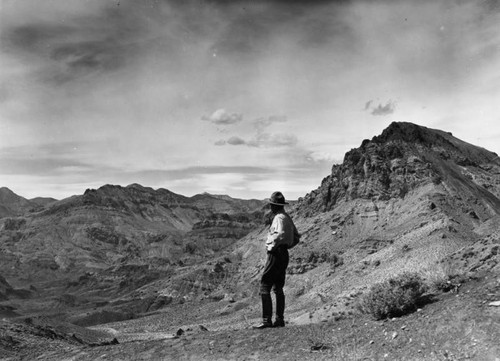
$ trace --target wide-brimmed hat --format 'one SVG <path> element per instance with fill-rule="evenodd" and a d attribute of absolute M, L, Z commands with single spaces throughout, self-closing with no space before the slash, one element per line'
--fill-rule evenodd
<path fill-rule="evenodd" d="M 290 204 L 285 201 L 285 198 L 281 192 L 277 191 L 278 192 L 274 192 L 268 200 L 269 205 L 270 204 L 277 205 L 283 205 Z"/>

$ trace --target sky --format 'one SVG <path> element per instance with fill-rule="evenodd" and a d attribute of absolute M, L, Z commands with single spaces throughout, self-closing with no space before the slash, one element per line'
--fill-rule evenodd
<path fill-rule="evenodd" d="M 392 121 L 403 121 L 452 132 L 455 137 L 500 154 L 500 6 L 497 1 L 461 0 L 341 0 L 333 1 L 239 0 L 0 0 L 0 184 L 25 198 L 44 197 L 65 198 L 107 184 L 127 185 L 135 183 L 154 188 L 163 188 L 188 196 L 205 192 L 241 198 L 265 198 L 278 189 L 289 199 L 298 199 L 318 187 L 334 165 L 341 163 L 346 152 L 383 131 Z"/>

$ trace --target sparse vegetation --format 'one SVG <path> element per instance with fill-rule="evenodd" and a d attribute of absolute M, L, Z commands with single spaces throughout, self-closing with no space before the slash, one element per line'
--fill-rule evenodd
<path fill-rule="evenodd" d="M 21 229 L 26 223 L 26 219 L 22 218 L 6 218 L 4 222 L 4 230 L 16 231 L 17 230 Z"/>
<path fill-rule="evenodd" d="M 289 265 L 288 272 L 290 274 L 302 274 L 317 267 L 318 266 L 323 263 L 328 263 L 332 269 L 341 266 L 344 262 L 342 257 L 338 255 L 325 252 L 320 252 L 322 253 L 312 251 L 305 257 L 296 257 L 296 264 Z"/>
<path fill-rule="evenodd" d="M 426 291 L 427 287 L 422 277 L 415 273 L 405 273 L 384 282 L 373 285 L 368 293 L 364 297 L 361 302 L 360 307 L 362 311 L 371 315 L 378 320 L 390 317 L 400 316 L 415 311 L 423 295 Z"/>
<path fill-rule="evenodd" d="M 498 220 L 498 204 L 500 177 L 496 163 L 480 169 L 459 168 L 433 154 L 432 144 L 413 144 L 414 136 L 408 134 L 408 144 L 393 133 L 388 144 L 364 141 L 365 148 L 351 153 L 343 164 L 334 166 L 319 188 L 287 208 L 305 239 L 291 252 L 285 291 L 287 298 L 286 327 L 261 331 L 248 329 L 260 319 L 260 280 L 265 262 L 265 202 L 243 203 L 204 196 L 192 199 L 135 185 L 128 187 L 110 186 L 55 203 L 50 209 L 34 213 L 14 213 L 0 220 L 0 319 L 0 354 L 25 359 L 96 359 L 106 353 L 107 359 L 174 359 L 187 358 L 220 359 L 383 360 L 470 359 L 481 360 L 498 353 L 497 307 L 489 304 L 500 300 Z M 61 321 L 70 321 L 65 325 L 94 326 L 78 332 L 104 332 L 107 338 L 92 345 L 117 339 L 121 343 L 108 348 L 87 347 L 72 327 L 61 331 L 62 339 L 50 330 Z M 49 325 L 41 329 L 20 323 L 25 314 L 38 315 Z M 404 274 L 373 286 L 374 282 L 397 275 L 403 269 L 419 272 Z M 420 311 L 384 323 L 376 320 L 408 314 L 419 307 Z M 482 184 L 488 174 L 488 194 L 472 183 Z M 434 186 L 440 176 L 447 181 L 442 187 Z M 367 314 L 355 314 L 354 305 Z M 462 171 L 474 176 L 462 179 Z"/>
<path fill-rule="evenodd" d="M 450 265 L 449 263 L 439 262 L 433 266 L 428 268 L 421 272 L 421 273 L 427 284 L 430 292 L 444 292 L 453 291 L 458 292 L 459 288 L 464 281 L 464 276 Z"/>
<path fill-rule="evenodd" d="M 195 253 L 197 249 L 197 247 L 195 243 L 191 242 L 187 242 L 184 247 L 184 251 L 187 253 L 191 254 L 191 255 Z"/>

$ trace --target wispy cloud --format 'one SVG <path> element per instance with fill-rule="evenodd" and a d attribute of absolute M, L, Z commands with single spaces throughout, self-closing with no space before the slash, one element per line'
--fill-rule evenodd
<path fill-rule="evenodd" d="M 254 121 L 254 124 L 256 128 L 257 132 L 261 132 L 266 128 L 273 124 L 274 123 L 284 123 L 288 121 L 287 117 L 283 115 L 275 115 L 265 118 L 260 118 Z"/>
<path fill-rule="evenodd" d="M 9 21 L 2 35 L 4 41 L 3 47 L 8 53 L 22 54 L 34 67 L 38 67 L 38 75 L 40 79 L 58 84 L 78 79 L 83 76 L 114 71 L 123 67 L 127 61 L 139 56 L 138 40 L 147 38 L 147 24 L 141 16 L 133 12 L 121 11 L 115 7 L 106 7 L 94 2 L 90 4 L 90 8 L 94 9 L 94 13 L 81 15 L 71 14 L 71 20 L 64 23 L 49 22 L 42 17 L 28 24 L 16 24 Z"/>
<path fill-rule="evenodd" d="M 202 116 L 202 120 L 211 122 L 215 124 L 224 125 L 234 124 L 242 121 L 243 120 L 243 116 L 242 114 L 234 113 L 230 113 L 225 110 L 227 109 L 218 109 L 213 113 L 209 116 Z"/>
<path fill-rule="evenodd" d="M 297 145 L 298 141 L 297 137 L 293 134 L 281 133 L 259 133 L 252 139 L 247 142 L 247 145 L 254 147 L 292 147 Z"/>
<path fill-rule="evenodd" d="M 236 136 L 232 136 L 227 140 L 227 144 L 234 145 L 241 145 L 246 144 L 246 141 L 241 138 Z"/>
<path fill-rule="evenodd" d="M 259 118 L 251 122 L 253 126 L 253 135 L 247 136 L 246 140 L 243 136 L 234 135 L 227 139 L 221 139 L 213 143 L 218 146 L 229 145 L 237 146 L 244 145 L 257 148 L 293 147 L 297 145 L 299 139 L 295 135 L 279 130 L 276 132 L 268 132 L 265 130 L 275 123 L 284 123 L 288 121 L 287 117 L 282 115 L 278 116 L 273 115 L 265 118 Z M 221 109 L 209 117 L 203 117 L 202 119 L 210 121 L 215 124 L 233 124 L 241 121 L 244 117 L 240 114 L 228 114 L 225 110 Z M 241 129 L 242 133 L 248 134 L 247 129 Z"/>
<path fill-rule="evenodd" d="M 383 116 L 391 114 L 393 114 L 395 110 L 395 103 L 391 100 L 390 100 L 384 104 L 380 103 L 378 105 L 374 106 L 373 104 L 373 100 L 370 100 L 365 103 L 364 111 L 369 111 L 371 115 L 378 116 Z"/>
<path fill-rule="evenodd" d="M 103 170 L 103 168 L 97 164 L 93 164 L 83 158 L 89 158 L 92 148 L 100 146 L 99 142 L 71 142 L 49 143 L 27 146 L 3 147 L 0 154 L 0 174 L 26 174 L 50 176 L 67 172 L 71 172 L 90 175 L 94 172 Z M 76 153 L 80 157 L 75 157 Z"/>

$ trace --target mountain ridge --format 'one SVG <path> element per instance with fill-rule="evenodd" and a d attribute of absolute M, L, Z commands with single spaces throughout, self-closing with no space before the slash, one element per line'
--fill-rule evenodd
<path fill-rule="evenodd" d="M 287 283 L 291 294 L 299 294 L 292 301 L 297 310 L 295 322 L 327 320 L 345 312 L 356 313 L 355 296 L 366 293 L 370 285 L 405 272 L 446 273 L 445 269 L 452 258 L 465 260 L 454 272 L 469 275 L 471 269 L 477 270 L 481 257 L 489 259 L 497 253 L 498 233 L 490 224 L 498 224 L 500 217 L 500 168 L 496 154 L 453 138 L 451 134 L 407 123 L 393 123 L 379 136 L 363 141 L 360 147 L 347 152 L 342 164 L 333 165 L 331 174 L 324 178 L 320 186 L 303 197 L 289 210 L 299 230 L 303 235 L 301 244 L 291 251 Z M 238 242 L 237 252 L 243 254 L 240 278 L 250 278 L 257 289 L 260 268 L 265 255 L 261 240 L 265 238 L 265 228 L 246 236 Z M 483 272 L 499 272 L 497 260 L 479 267 Z M 307 317 L 299 312 L 308 309 Z"/>
<path fill-rule="evenodd" d="M 353 199 L 358 197 L 367 198 L 387 199 L 404 196 L 411 189 L 425 182 L 433 182 L 438 183 L 451 172 L 457 174 L 461 172 L 460 167 L 476 167 L 480 164 L 488 170 L 494 170 L 497 175 L 500 171 L 500 159 L 496 154 L 479 147 L 471 145 L 454 137 L 449 133 L 420 126 L 410 123 L 400 123 L 394 122 L 379 135 L 374 137 L 370 140 L 364 139 L 359 148 L 352 149 L 345 154 L 343 163 L 333 165 L 331 174 L 324 178 L 319 188 L 307 194 L 302 200 L 302 207 L 308 208 L 307 204 L 315 204 L 314 210 L 330 210 L 340 198 Z M 496 185 L 493 191 L 494 198 L 498 198 L 500 194 Z M 486 188 L 482 191 L 490 192 Z"/>
<path fill-rule="evenodd" d="M 2 302 L 20 315 L 58 305 L 58 318 L 82 326 L 115 322 L 100 329 L 115 329 L 119 340 L 140 340 L 138 334 L 129 330 L 148 329 L 153 321 L 162 320 L 155 330 L 176 329 L 189 330 L 201 325 L 211 330 L 233 332 L 236 338 L 250 322 L 258 320 L 260 313 L 259 283 L 266 256 L 264 244 L 268 227 L 264 223 L 265 202 L 236 200 L 228 213 L 228 198 L 203 194 L 189 197 L 133 184 L 126 187 L 108 185 L 53 203 L 39 211 L 0 220 L 0 274 L 7 299 Z M 500 165 L 497 154 L 457 139 L 450 133 L 407 123 L 393 123 L 379 135 L 346 152 L 343 163 L 335 165 L 317 188 L 286 207 L 302 236 L 301 243 L 291 250 L 286 285 L 287 302 L 286 323 L 291 327 L 314 323 L 325 325 L 335 334 L 339 320 L 354 323 L 360 317 L 359 302 L 374 284 L 408 272 L 417 272 L 429 282 L 467 283 L 471 298 L 500 296 L 500 285 L 495 283 L 500 274 L 499 250 L 500 244 Z M 20 301 L 11 291 L 30 288 L 29 299 Z M 483 302 L 466 308 L 492 316 Z M 446 295 L 441 299 L 460 299 Z"/>

